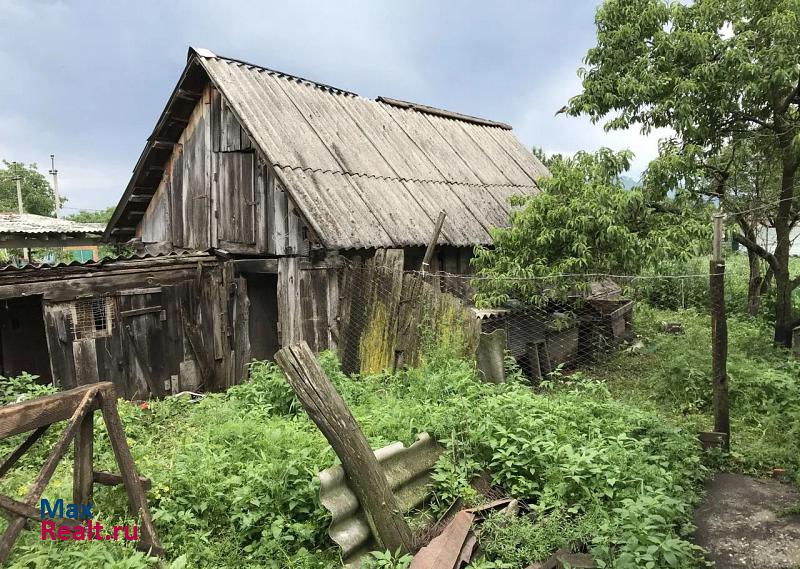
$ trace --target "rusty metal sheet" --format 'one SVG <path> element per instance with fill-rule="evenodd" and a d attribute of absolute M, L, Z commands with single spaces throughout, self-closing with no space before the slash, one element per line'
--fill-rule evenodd
<path fill-rule="evenodd" d="M 460 565 L 461 559 L 467 555 L 466 549 L 462 554 L 466 544 L 469 550 L 468 541 L 470 530 L 476 514 L 467 510 L 462 510 L 456 514 L 440 535 L 433 539 L 430 544 L 424 547 L 414 556 L 409 569 L 455 569 Z M 474 549 L 474 542 L 471 548 Z"/>
<path fill-rule="evenodd" d="M 320 503 L 331 512 L 332 518 L 329 534 L 335 543 L 341 547 L 343 560 L 350 566 L 357 567 L 362 556 L 375 549 L 376 544 L 356 497 L 349 487 L 345 474 L 341 466 L 337 465 L 319 473 L 320 487 Z M 421 505 L 430 493 L 429 485 L 431 472 L 443 449 L 439 444 L 426 433 L 422 433 L 417 436 L 416 442 L 406 448 L 400 441 L 374 451 L 403 512 L 407 512 Z"/>

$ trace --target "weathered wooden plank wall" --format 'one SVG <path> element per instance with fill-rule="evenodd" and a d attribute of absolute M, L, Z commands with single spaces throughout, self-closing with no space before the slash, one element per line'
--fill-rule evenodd
<path fill-rule="evenodd" d="M 232 265 L 198 263 L 194 270 L 183 269 L 181 281 L 152 287 L 146 272 L 139 272 L 139 287 L 131 288 L 130 275 L 105 275 L 105 279 L 120 278 L 121 286 L 98 298 L 108 299 L 113 307 L 108 313 L 112 321 L 107 327 L 79 337 L 75 330 L 75 304 L 93 296 L 65 299 L 62 291 L 58 300 L 43 300 L 43 313 L 52 373 L 57 384 L 64 389 L 98 381 L 111 380 L 123 396 L 132 399 L 158 397 L 184 390 L 221 390 L 245 379 L 250 356 L 248 319 L 249 315 L 246 282 L 244 278 L 233 276 Z"/>
<path fill-rule="evenodd" d="M 338 335 L 337 319 L 339 312 L 339 285 L 336 267 L 324 262 L 314 264 L 305 259 L 294 257 L 278 258 L 278 282 L 277 286 L 279 331 L 280 345 L 285 346 L 305 339 L 315 352 L 336 348 Z"/>

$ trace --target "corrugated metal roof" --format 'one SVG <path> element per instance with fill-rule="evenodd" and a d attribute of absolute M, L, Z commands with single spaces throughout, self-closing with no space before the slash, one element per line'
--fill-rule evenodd
<path fill-rule="evenodd" d="M 207 54 L 197 57 L 218 89 L 222 92 L 245 129 L 273 164 L 305 219 L 328 249 L 426 245 L 440 209 L 448 213 L 440 243 L 461 246 L 490 243 L 489 227 L 507 225 L 510 195 L 536 193 L 536 180 L 548 171 L 511 133 L 506 125 L 411 103 L 383 98 L 373 100 L 257 66 Z"/>
<path fill-rule="evenodd" d="M 81 261 L 76 260 L 68 262 L 50 263 L 28 263 L 21 265 L 8 264 L 0 267 L 0 272 L 31 271 L 78 267 L 92 268 L 112 265 L 117 264 L 123 264 L 127 262 L 157 259 L 202 260 L 209 260 L 217 258 L 213 255 L 204 251 L 181 251 L 177 250 L 166 253 L 152 254 L 148 253 L 140 254 L 133 254 L 115 257 L 103 257 L 96 261 L 92 259 Z"/>
<path fill-rule="evenodd" d="M 423 105 L 382 97 L 373 101 L 344 90 L 230 58 L 218 56 L 209 51 L 190 49 L 188 64 L 141 157 L 106 235 L 132 235 L 143 209 L 127 207 L 131 195 L 147 202 L 161 178 L 160 170 L 169 158 L 169 150 L 156 142 L 178 140 L 181 122 L 193 110 L 203 86 L 210 80 L 223 95 L 248 134 L 274 168 L 306 222 L 328 249 L 396 247 L 427 244 L 440 209 L 448 213 L 439 243 L 460 246 L 491 243 L 489 227 L 507 225 L 510 195 L 537 193 L 536 180 L 548 171 L 514 136 L 508 125 Z"/>
<path fill-rule="evenodd" d="M 102 235 L 105 229 L 105 225 L 96 223 L 82 223 L 69 220 L 25 213 L 21 214 L 17 213 L 0 212 L 0 234 L 21 234 L 30 235 L 55 234 L 78 235 Z"/>

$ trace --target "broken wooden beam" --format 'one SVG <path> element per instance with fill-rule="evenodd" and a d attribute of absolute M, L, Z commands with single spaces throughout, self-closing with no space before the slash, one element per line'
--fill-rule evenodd
<path fill-rule="evenodd" d="M 322 370 L 307 343 L 303 342 L 282 348 L 275 356 L 277 362 L 286 374 L 287 379 L 307 413 L 329 442 L 339 458 L 375 537 L 381 549 L 406 553 L 413 551 L 414 546 L 412 534 L 386 478 L 368 442 L 356 420 L 330 380 Z"/>
<path fill-rule="evenodd" d="M 120 485 L 124 483 L 123 477 L 119 474 L 103 471 L 94 471 L 93 478 L 94 483 L 110 486 Z M 151 486 L 151 481 L 149 478 L 142 476 L 138 476 L 140 482 L 145 490 L 150 490 Z"/>

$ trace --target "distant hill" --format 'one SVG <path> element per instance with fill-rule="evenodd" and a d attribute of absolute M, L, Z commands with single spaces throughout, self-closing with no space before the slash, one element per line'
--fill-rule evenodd
<path fill-rule="evenodd" d="M 640 185 L 639 180 L 635 180 L 628 176 L 620 176 L 620 180 L 621 180 L 625 188 L 629 190 Z"/>

